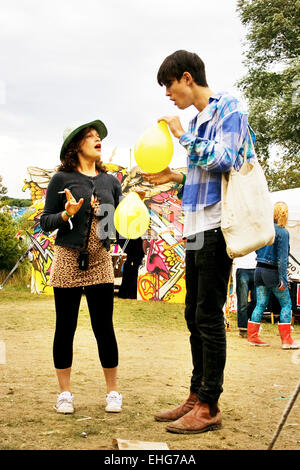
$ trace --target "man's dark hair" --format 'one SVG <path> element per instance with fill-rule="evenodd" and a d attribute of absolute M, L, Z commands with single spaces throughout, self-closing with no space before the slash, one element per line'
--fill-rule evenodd
<path fill-rule="evenodd" d="M 157 75 L 157 79 L 160 86 L 170 86 L 173 80 L 175 79 L 179 82 L 182 77 L 184 72 L 189 72 L 193 78 L 196 84 L 205 87 L 209 86 L 208 85 L 206 80 L 205 67 L 204 63 L 197 54 L 193 53 L 183 50 L 178 50 L 172 54 L 167 57 L 163 62 L 160 67 Z"/>

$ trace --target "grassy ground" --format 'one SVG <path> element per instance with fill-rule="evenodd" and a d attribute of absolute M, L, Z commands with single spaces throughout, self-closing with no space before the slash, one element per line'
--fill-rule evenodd
<path fill-rule="evenodd" d="M 184 309 L 183 305 L 115 299 L 115 326 L 120 353 L 119 386 L 124 398 L 124 408 L 121 414 L 109 414 L 104 412 L 105 385 L 90 324 L 86 301 L 82 300 L 77 331 L 75 336 L 72 384 L 76 410 L 73 416 L 60 416 L 53 410 L 58 390 L 52 359 L 52 343 L 55 320 L 53 296 L 33 295 L 13 284 L 0 291 L 0 340 L 6 345 L 6 363 L 0 365 L 0 449 L 5 450 L 106 450 L 113 449 L 113 439 L 118 438 L 167 443 L 171 450 L 265 450 L 271 440 L 290 397 L 299 379 L 300 363 L 300 352 L 281 350 L 277 326 L 264 321 L 262 335 L 270 344 L 270 348 L 255 348 L 248 345 L 247 340 L 238 336 L 234 313 L 232 316 L 228 333 L 228 355 L 224 380 L 224 390 L 220 402 L 223 415 L 223 426 L 221 430 L 198 435 L 183 436 L 165 432 L 165 423 L 156 423 L 153 418 L 154 411 L 175 406 L 187 396 L 191 371 L 191 364 L 188 335 L 183 317 Z M 275 449 L 295 450 L 300 448 L 300 404 L 298 398 L 276 443 Z M 295 324 L 293 334 L 294 339 L 300 339 L 300 325 Z"/>

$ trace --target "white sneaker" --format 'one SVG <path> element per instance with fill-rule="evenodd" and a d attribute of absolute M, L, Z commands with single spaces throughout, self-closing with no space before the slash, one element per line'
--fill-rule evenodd
<path fill-rule="evenodd" d="M 70 392 L 66 391 L 59 394 L 57 398 L 57 403 L 55 407 L 54 407 L 58 413 L 67 414 L 71 414 L 74 412 L 73 401 L 74 403 L 74 398 L 72 394 Z"/>
<path fill-rule="evenodd" d="M 106 401 L 107 405 L 105 409 L 106 412 L 121 412 L 122 410 L 122 395 L 115 391 L 111 391 L 110 393 L 106 395 Z"/>

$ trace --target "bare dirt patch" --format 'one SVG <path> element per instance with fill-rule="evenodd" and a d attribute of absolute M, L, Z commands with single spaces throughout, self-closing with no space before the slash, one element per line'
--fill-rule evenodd
<path fill-rule="evenodd" d="M 72 380 L 76 411 L 72 416 L 60 416 L 53 410 L 58 390 L 52 359 L 52 344 L 55 318 L 53 297 L 24 295 L 6 296 L 1 294 L 0 317 L 0 339 L 6 344 L 6 364 L 0 365 L 0 450 L 105 450 L 114 449 L 113 438 L 158 442 L 166 442 L 171 450 L 265 450 L 270 442 L 288 402 L 299 380 L 300 362 L 300 352 L 282 351 L 276 325 L 263 324 L 263 337 L 270 343 L 270 347 L 262 348 L 251 347 L 246 340 L 239 337 L 233 317 L 228 334 L 228 352 L 223 392 L 220 402 L 223 418 L 223 426 L 220 430 L 197 435 L 177 435 L 165 432 L 165 424 L 154 421 L 153 416 L 154 411 L 178 405 L 188 394 L 191 365 L 188 334 L 183 319 L 183 305 L 168 305 L 157 302 L 141 302 L 115 299 L 115 325 L 120 355 L 119 378 L 120 390 L 124 398 L 124 408 L 121 414 L 109 414 L 104 412 L 105 386 L 85 302 L 83 298 L 74 345 L 74 359 Z M 298 398 L 278 439 L 274 448 L 279 450 L 300 450 L 300 399 Z M 292 337 L 300 339 L 300 325 L 296 325 Z"/>

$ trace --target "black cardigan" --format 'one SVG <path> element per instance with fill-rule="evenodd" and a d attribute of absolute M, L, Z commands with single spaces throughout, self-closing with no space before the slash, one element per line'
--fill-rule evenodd
<path fill-rule="evenodd" d="M 46 199 L 44 209 L 40 219 L 40 224 L 43 231 L 48 233 L 58 229 L 56 237 L 55 244 L 62 246 L 79 249 L 84 246 L 88 232 L 88 227 L 89 217 L 92 209 L 90 204 L 92 193 L 96 196 L 100 204 L 99 221 L 99 237 L 108 251 L 110 243 L 110 238 L 115 235 L 115 230 L 113 221 L 114 211 L 121 199 L 122 195 L 121 185 L 118 179 L 112 175 L 107 173 L 101 172 L 95 177 L 87 176 L 75 170 L 68 172 L 57 172 L 51 179 L 47 188 Z M 72 230 L 69 221 L 63 221 L 61 214 L 65 210 L 66 198 L 65 193 L 61 193 L 65 188 L 69 188 L 76 201 L 84 197 L 84 201 L 78 213 L 71 219 L 73 227 Z"/>

